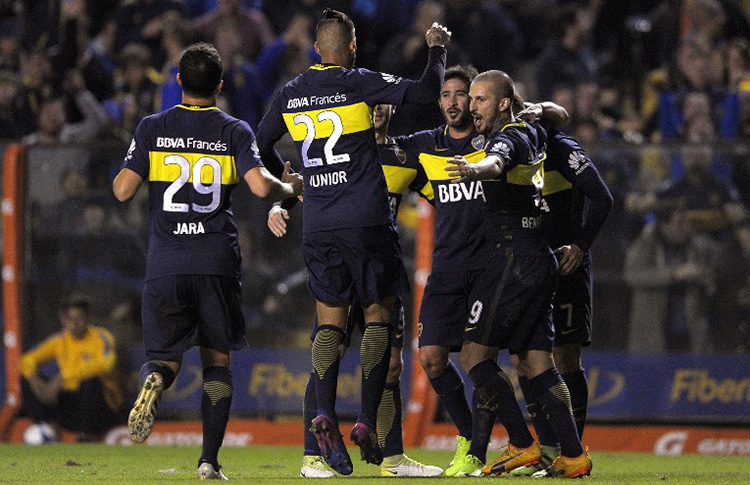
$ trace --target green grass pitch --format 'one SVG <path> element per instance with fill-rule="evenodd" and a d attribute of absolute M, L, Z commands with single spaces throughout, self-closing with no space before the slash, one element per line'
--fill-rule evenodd
<path fill-rule="evenodd" d="M 52 444 L 34 447 L 22 445 L 0 444 L 0 483 L 32 483 L 55 484 L 64 483 L 161 484 L 195 482 L 197 463 L 200 451 L 197 447 L 139 446 L 110 446 L 99 444 Z M 585 483 L 626 485 L 633 484 L 750 484 L 750 459 L 742 456 L 706 456 L 690 455 L 665 457 L 646 454 L 614 453 L 593 451 L 594 469 L 591 477 L 584 479 Z M 242 484 L 283 484 L 322 481 L 298 477 L 301 460 L 301 447 L 285 446 L 224 447 L 220 454 L 220 460 L 231 482 Z M 495 481 L 499 478 L 447 479 L 414 479 L 380 478 L 377 467 L 363 463 L 355 456 L 355 471 L 352 476 L 333 480 L 354 484 L 374 485 L 379 483 L 398 482 L 433 485 L 455 481 Z M 445 466 L 452 456 L 451 452 L 414 449 L 407 453 L 423 462 Z M 540 483 L 539 479 L 505 478 L 499 479 L 520 485 L 527 483 Z M 491 452 L 491 458 L 498 452 Z"/>

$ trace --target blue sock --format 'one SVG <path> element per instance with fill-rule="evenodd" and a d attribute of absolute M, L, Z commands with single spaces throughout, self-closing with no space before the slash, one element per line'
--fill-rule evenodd
<path fill-rule="evenodd" d="M 326 415 L 336 423 L 338 423 L 335 408 L 336 395 L 340 361 L 339 352 L 339 346 L 345 335 L 343 330 L 331 324 L 321 324 L 318 328 L 312 346 L 312 361 L 316 379 L 315 387 L 318 412 Z"/>
<path fill-rule="evenodd" d="M 218 452 L 224 438 L 232 400 L 233 388 L 231 371 L 228 367 L 216 366 L 211 366 L 203 369 L 203 389 L 201 401 L 201 409 L 203 429 L 203 439 L 202 452 L 199 463 L 210 462 L 218 471 Z"/>
<path fill-rule="evenodd" d="M 579 437 L 582 440 L 587 412 L 588 393 L 587 379 L 584 370 L 579 370 L 575 372 L 564 374 L 561 376 L 568 387 L 570 393 L 571 403 L 573 414 L 576 424 Z"/>
<path fill-rule="evenodd" d="M 157 372 L 162 375 L 164 382 L 165 390 L 169 388 L 173 383 L 176 377 L 175 372 L 168 366 L 151 360 L 143 365 L 140 370 L 140 382 L 143 383 L 148 375 L 153 372 Z"/>
<path fill-rule="evenodd" d="M 361 344 L 360 361 L 362 370 L 361 411 L 357 421 L 363 423 L 374 429 L 377 421 L 377 412 L 382 396 L 389 367 L 390 353 L 390 336 L 391 328 L 388 323 L 376 322 L 368 322 L 365 327 Z"/>
<path fill-rule="evenodd" d="M 558 447 L 559 445 L 555 434 L 547 419 L 546 411 L 538 401 L 538 397 L 535 393 L 533 387 L 528 379 L 523 376 L 519 376 L 519 383 L 525 399 L 528 413 L 536 431 L 540 444 L 546 446 Z"/>
<path fill-rule="evenodd" d="M 383 451 L 383 456 L 388 457 L 403 454 L 402 421 L 402 405 L 400 381 L 385 384 L 385 386 L 377 415 L 377 434 L 379 439 L 379 443 Z"/>
<path fill-rule="evenodd" d="M 318 407 L 317 402 L 315 386 L 315 372 L 310 372 L 308 381 L 305 389 L 303 411 L 304 450 L 304 455 L 311 455 L 320 456 L 321 452 L 315 436 L 312 432 L 311 427 L 312 420 L 316 417 Z"/>
<path fill-rule="evenodd" d="M 553 367 L 531 379 L 530 383 L 534 387 L 534 391 L 547 414 L 550 425 L 554 431 L 560 443 L 561 453 L 568 457 L 576 457 L 582 454 L 583 450 L 573 416 L 569 391 L 556 367 Z"/>
<path fill-rule="evenodd" d="M 443 373 L 434 379 L 429 379 L 434 390 L 439 397 L 457 428 L 460 436 L 470 440 L 472 433 L 472 412 L 466 399 L 464 383 L 459 373 L 453 364 L 450 361 Z"/>

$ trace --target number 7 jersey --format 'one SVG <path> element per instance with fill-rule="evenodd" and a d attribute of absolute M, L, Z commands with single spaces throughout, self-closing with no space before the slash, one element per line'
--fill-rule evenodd
<path fill-rule="evenodd" d="M 302 164 L 301 171 L 304 181 L 303 227 L 305 233 L 346 228 L 374 226 L 392 222 L 386 183 L 380 163 L 374 133 L 372 114 L 374 104 L 401 104 L 408 87 L 413 81 L 363 69 L 346 69 L 335 65 L 317 64 L 287 84 L 280 90 L 259 126 L 258 141 L 261 152 L 265 152 L 288 131 L 298 150 Z"/>
<path fill-rule="evenodd" d="M 199 107 L 178 105 L 168 110 L 145 118 L 138 125 L 123 165 L 149 182 L 149 243 L 146 280 L 173 275 L 200 274 L 239 277 L 241 260 L 236 228 L 231 209 L 231 193 L 248 170 L 261 165 L 253 132 L 246 123 L 230 116 L 215 107 Z"/>

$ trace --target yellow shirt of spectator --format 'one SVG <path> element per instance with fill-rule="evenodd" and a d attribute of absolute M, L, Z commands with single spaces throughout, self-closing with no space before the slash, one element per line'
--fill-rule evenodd
<path fill-rule="evenodd" d="M 34 349 L 24 354 L 21 361 L 21 372 L 24 377 L 28 378 L 36 374 L 38 366 L 53 359 L 57 362 L 62 380 L 62 391 L 75 391 L 79 389 L 82 381 L 96 377 L 102 380 L 106 401 L 109 408 L 114 411 L 119 410 L 122 403 L 122 394 L 115 377 L 116 355 L 114 338 L 108 330 L 97 326 L 89 326 L 80 339 L 76 339 L 68 329 L 49 337 Z"/>

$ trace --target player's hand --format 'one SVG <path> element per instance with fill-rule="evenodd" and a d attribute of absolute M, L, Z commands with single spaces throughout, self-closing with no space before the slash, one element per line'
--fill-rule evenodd
<path fill-rule="evenodd" d="M 453 159 L 448 159 L 447 161 L 450 165 L 445 168 L 445 171 L 448 172 L 449 177 L 452 177 L 451 183 L 459 183 L 467 181 L 474 180 L 476 176 L 476 172 L 472 166 L 468 162 L 465 158 L 457 154 Z"/>
<path fill-rule="evenodd" d="M 284 167 L 284 171 L 282 175 L 282 182 L 287 183 L 291 185 L 295 196 L 296 197 L 301 195 L 303 190 L 303 179 L 301 175 L 297 173 L 291 173 L 291 163 L 288 161 L 286 161 Z"/>
<path fill-rule="evenodd" d="M 287 230 L 287 221 L 290 217 L 288 211 L 279 205 L 273 205 L 269 212 L 267 225 L 270 231 L 277 237 L 281 237 L 285 235 Z"/>
<path fill-rule="evenodd" d="M 584 253 L 576 244 L 563 246 L 555 250 L 555 254 L 558 258 L 560 269 L 560 275 L 565 276 L 569 275 L 576 271 L 580 266 L 583 260 Z"/>
<path fill-rule="evenodd" d="M 446 47 L 450 44 L 451 32 L 447 30 L 447 28 L 435 22 L 426 32 L 425 37 L 428 47 L 441 46 Z"/>
<path fill-rule="evenodd" d="M 524 121 L 532 123 L 542 118 L 543 112 L 543 108 L 541 104 L 537 103 L 536 104 L 532 104 L 517 114 L 517 116 L 524 120 Z"/>

